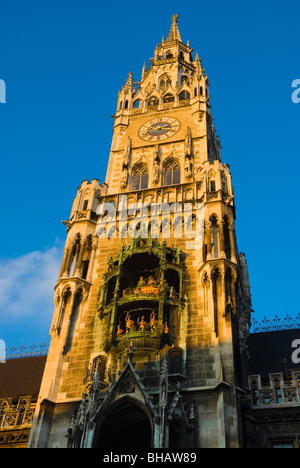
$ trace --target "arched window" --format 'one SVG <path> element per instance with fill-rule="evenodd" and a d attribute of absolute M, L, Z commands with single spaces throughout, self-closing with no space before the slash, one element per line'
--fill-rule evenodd
<path fill-rule="evenodd" d="M 70 262 L 68 266 L 68 276 L 71 277 L 75 275 L 75 272 L 77 268 L 77 264 L 78 256 L 80 250 L 81 244 L 81 237 L 78 233 L 73 243 L 72 251 L 70 259 Z"/>
<path fill-rule="evenodd" d="M 181 214 L 179 217 L 178 215 L 174 221 L 174 237 L 177 238 L 182 238 L 183 222 L 183 218 Z"/>
<path fill-rule="evenodd" d="M 125 109 L 128 109 L 128 104 L 129 104 L 127 99 L 125 102 Z"/>
<path fill-rule="evenodd" d="M 99 378 L 100 382 L 104 382 L 105 380 L 106 365 L 107 359 L 105 356 L 100 355 L 93 359 L 92 365 L 91 368 L 91 378 L 92 378 L 96 371 L 99 370 Z"/>
<path fill-rule="evenodd" d="M 211 180 L 210 183 L 210 191 L 212 192 L 216 191 L 216 184 L 214 180 Z"/>
<path fill-rule="evenodd" d="M 225 216 L 224 219 L 223 229 L 224 241 L 224 246 L 226 257 L 227 259 L 231 259 L 231 252 L 230 239 L 229 228 L 229 224 L 227 216 Z"/>
<path fill-rule="evenodd" d="M 171 78 L 166 74 L 165 74 L 161 76 L 160 83 L 160 90 L 164 91 L 165 89 L 166 91 L 167 87 L 171 85 Z"/>
<path fill-rule="evenodd" d="M 168 186 L 169 185 L 175 185 L 180 184 L 181 174 L 179 163 L 176 160 L 172 159 L 172 160 L 168 162 L 165 166 L 164 171 L 164 185 Z"/>
<path fill-rule="evenodd" d="M 209 280 L 207 272 L 205 272 L 203 279 L 203 289 L 204 299 L 203 303 L 204 309 L 204 315 L 207 316 L 208 316 L 209 308 L 209 301 L 210 295 L 209 297 L 210 284 L 210 280 Z"/>
<path fill-rule="evenodd" d="M 190 93 L 187 91 L 182 91 L 179 95 L 179 101 L 188 100 L 190 99 Z"/>
<path fill-rule="evenodd" d="M 66 287 L 68 288 L 63 292 L 62 299 L 60 307 L 60 309 L 56 324 L 56 327 L 58 334 L 60 333 L 63 323 L 66 310 L 69 306 L 71 301 L 72 292 L 70 287 Z"/>
<path fill-rule="evenodd" d="M 213 258 L 218 258 L 219 256 L 219 244 L 218 237 L 219 233 L 218 224 L 217 218 L 214 216 L 211 217 L 211 222 L 212 240 L 213 254 Z"/>
<path fill-rule="evenodd" d="M 212 290 L 213 294 L 214 316 L 214 330 L 216 334 L 217 337 L 218 335 L 218 318 L 220 310 L 222 305 L 220 302 L 221 302 L 222 292 L 221 277 L 221 273 L 219 269 L 217 268 L 216 267 L 212 273 Z"/>
<path fill-rule="evenodd" d="M 161 225 L 160 230 L 162 234 L 162 237 L 169 238 L 170 238 L 171 226 L 171 222 L 169 218 L 164 218 L 162 221 Z"/>
<path fill-rule="evenodd" d="M 68 332 L 67 337 L 63 351 L 63 354 L 66 355 L 71 350 L 75 331 L 75 329 L 79 314 L 79 310 L 83 297 L 83 292 L 81 288 L 79 288 L 76 293 L 75 296 L 72 310 L 70 319 Z"/>
<path fill-rule="evenodd" d="M 140 100 L 138 99 L 136 100 L 135 100 L 132 107 L 134 108 L 132 109 L 135 109 L 139 108 L 140 104 Z"/>
<path fill-rule="evenodd" d="M 163 103 L 165 103 L 174 102 L 175 100 L 175 99 L 174 95 L 170 94 L 166 94 L 168 95 L 165 95 L 163 99 Z"/>
<path fill-rule="evenodd" d="M 133 190 L 137 190 L 144 189 L 148 188 L 148 184 L 149 176 L 147 168 L 145 165 L 140 165 L 134 170 L 133 171 L 131 179 L 131 189 Z"/>
<path fill-rule="evenodd" d="M 148 106 L 151 107 L 153 107 L 158 106 L 159 102 L 159 99 L 156 97 L 152 97 L 148 102 Z"/>
<path fill-rule="evenodd" d="M 169 373 L 170 375 L 183 374 L 183 353 L 182 349 L 178 348 L 174 348 L 169 351 Z"/>
<path fill-rule="evenodd" d="M 181 85 L 184 83 L 188 83 L 188 76 L 187 75 L 183 75 L 181 78 Z"/>
<path fill-rule="evenodd" d="M 194 91 L 194 97 L 196 97 L 198 93 L 197 94 L 197 89 L 195 86 Z"/>

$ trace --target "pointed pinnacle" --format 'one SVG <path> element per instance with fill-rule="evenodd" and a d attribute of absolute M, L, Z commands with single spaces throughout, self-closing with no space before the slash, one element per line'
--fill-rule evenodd
<path fill-rule="evenodd" d="M 168 36 L 167 41 L 178 40 L 181 42 L 182 42 L 178 26 L 178 21 L 179 15 L 174 14 L 172 17 L 172 25 Z"/>

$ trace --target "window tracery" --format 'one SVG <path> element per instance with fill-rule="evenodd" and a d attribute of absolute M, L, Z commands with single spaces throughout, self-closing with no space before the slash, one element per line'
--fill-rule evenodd
<path fill-rule="evenodd" d="M 181 180 L 181 172 L 179 162 L 173 158 L 172 158 L 164 164 L 164 184 L 165 186 L 174 185 L 180 184 Z"/>
<path fill-rule="evenodd" d="M 148 188 L 149 176 L 148 167 L 144 164 L 140 164 L 134 168 L 133 169 L 131 179 L 131 190 L 135 190 L 134 191 Z"/>

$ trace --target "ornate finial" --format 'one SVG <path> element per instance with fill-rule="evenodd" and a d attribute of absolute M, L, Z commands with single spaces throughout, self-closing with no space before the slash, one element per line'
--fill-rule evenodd
<path fill-rule="evenodd" d="M 133 87 L 133 72 L 129 72 L 129 74 L 126 82 L 124 86 L 123 87 L 124 90 L 127 91 L 131 91 Z"/>
<path fill-rule="evenodd" d="M 181 38 L 178 26 L 178 21 L 179 15 L 175 14 L 172 17 L 172 25 L 168 36 L 167 41 L 178 40 L 182 43 Z"/>

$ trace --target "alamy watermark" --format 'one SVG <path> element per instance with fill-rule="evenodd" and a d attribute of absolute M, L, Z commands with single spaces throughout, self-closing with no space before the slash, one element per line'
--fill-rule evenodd
<path fill-rule="evenodd" d="M 295 339 L 297 340 L 294 340 L 291 346 L 293 348 L 295 348 L 295 352 L 294 350 L 291 357 L 291 359 L 294 364 L 299 364 L 300 362 L 300 339 Z"/>
<path fill-rule="evenodd" d="M 189 249 L 201 248 L 204 243 L 204 203 L 199 203 L 193 204 L 189 202 L 177 203 L 152 203 L 149 205 L 139 202 L 137 202 L 132 205 L 128 205 L 127 195 L 121 195 L 117 207 L 115 203 L 100 203 L 97 208 L 96 214 L 101 217 L 97 227 L 97 236 L 100 238 L 127 238 L 128 236 L 135 239 L 139 237 L 146 238 L 150 235 L 153 239 L 161 237 L 165 239 L 173 238 L 186 240 L 186 248 Z"/>
<path fill-rule="evenodd" d="M 4 104 L 5 102 L 6 104 L 6 84 L 4 80 L 0 79 L 0 103 Z"/>
<path fill-rule="evenodd" d="M 292 102 L 296 104 L 300 103 L 300 79 L 295 79 L 292 83 L 292 88 L 296 88 L 293 92 L 291 96 Z"/>
<path fill-rule="evenodd" d="M 5 363 L 6 361 L 6 345 L 4 341 L 0 339 L 0 364 Z"/>

